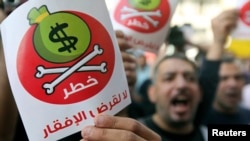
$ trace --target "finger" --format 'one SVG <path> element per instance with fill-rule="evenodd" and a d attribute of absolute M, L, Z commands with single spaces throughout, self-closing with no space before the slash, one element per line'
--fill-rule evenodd
<path fill-rule="evenodd" d="M 134 57 L 135 56 L 129 55 L 131 54 L 122 53 L 123 64 L 125 69 L 125 71 L 133 71 L 131 72 L 136 71 L 136 61 Z"/>
<path fill-rule="evenodd" d="M 228 22 L 224 22 L 225 27 L 228 32 L 229 32 L 234 28 L 236 27 L 237 23 L 233 21 L 226 21 Z"/>
<path fill-rule="evenodd" d="M 132 55 L 126 52 L 121 52 L 122 58 L 124 62 L 128 62 L 136 64 L 136 60 L 135 56 Z"/>
<path fill-rule="evenodd" d="M 130 83 L 134 81 L 136 81 L 136 72 L 133 70 L 125 69 L 126 77 L 127 77 L 127 81 Z"/>
<path fill-rule="evenodd" d="M 125 52 L 122 52 L 122 56 L 123 62 L 124 67 L 127 79 L 129 85 L 134 85 L 134 84 L 136 80 L 136 60 L 134 56 Z"/>
<path fill-rule="evenodd" d="M 221 20 L 221 22 L 225 21 L 226 22 L 236 23 L 236 22 L 238 18 L 238 16 L 236 15 L 231 14 L 233 15 L 229 15 L 225 17 L 223 17 L 225 18 Z"/>
<path fill-rule="evenodd" d="M 221 13 L 218 17 L 212 20 L 212 27 L 215 33 L 216 32 L 221 32 L 219 33 L 224 34 L 228 35 L 231 31 L 232 29 L 236 27 L 237 23 L 238 16 L 236 10 L 227 10 L 229 11 L 225 11 Z"/>
<path fill-rule="evenodd" d="M 136 65 L 133 63 L 124 62 L 123 64 L 124 64 L 125 71 L 136 72 Z"/>
<path fill-rule="evenodd" d="M 83 138 L 88 141 L 148 141 L 137 135 L 132 132 L 124 130 L 111 129 L 107 128 L 100 128 L 93 126 L 88 126 L 84 128 L 82 134 Z"/>
<path fill-rule="evenodd" d="M 115 31 L 118 44 L 121 51 L 125 51 L 132 48 L 132 46 L 128 44 L 128 43 L 123 32 L 119 30 L 118 30 L 116 31 Z"/>
<path fill-rule="evenodd" d="M 117 38 L 117 40 L 119 47 L 121 51 L 125 51 L 129 49 L 132 49 L 132 46 L 128 44 L 127 40 L 124 38 Z"/>
<path fill-rule="evenodd" d="M 238 16 L 238 10 L 234 9 L 229 9 L 231 10 L 227 10 L 221 13 L 218 17 L 221 18 L 226 18 L 224 19 L 233 18 L 238 18 L 239 14 Z"/>
<path fill-rule="evenodd" d="M 125 73 L 126 73 L 127 81 L 129 86 L 134 86 L 134 85 L 136 82 L 136 73 L 133 71 L 126 70 Z"/>
<path fill-rule="evenodd" d="M 115 33 L 117 38 L 124 38 L 125 37 L 124 33 L 120 30 L 116 30 Z"/>
<path fill-rule="evenodd" d="M 95 118 L 95 125 L 98 127 L 110 128 L 115 129 L 119 129 L 123 130 L 130 131 L 143 138 L 147 140 L 148 141 L 156 141 L 160 140 L 160 136 L 144 125 L 137 121 L 133 119 L 124 117 L 119 117 L 104 115 L 100 115 Z"/>
<path fill-rule="evenodd" d="M 212 20 L 214 22 L 218 22 L 218 24 L 220 24 L 226 21 L 236 21 L 238 18 L 238 14 L 237 10 L 233 9 L 234 10 L 228 10 L 223 12 L 217 16 L 217 17 Z"/>

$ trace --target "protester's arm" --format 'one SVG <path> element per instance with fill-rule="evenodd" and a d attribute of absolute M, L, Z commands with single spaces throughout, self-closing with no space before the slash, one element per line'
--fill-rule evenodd
<path fill-rule="evenodd" d="M 210 83 L 204 84 L 207 85 L 209 84 L 217 86 L 218 80 L 218 72 L 219 70 L 221 57 L 222 57 L 225 50 L 225 45 L 228 37 L 231 31 L 236 25 L 238 17 L 237 11 L 235 10 L 226 10 L 228 11 L 224 11 L 216 17 L 211 21 L 214 40 L 210 47 L 209 47 L 201 69 L 201 78 Z M 209 90 L 214 90 L 213 95 L 215 92 L 215 87 L 212 87 L 214 88 Z"/>
<path fill-rule="evenodd" d="M 227 38 L 231 31 L 236 25 L 237 18 L 238 18 L 236 10 L 228 10 L 223 12 L 213 19 L 211 23 L 213 32 L 214 40 L 210 47 L 209 47 L 207 52 L 206 57 L 203 61 L 200 70 L 200 75 L 199 80 L 200 84 L 203 94 L 203 101 L 200 106 L 198 112 L 196 122 L 203 122 L 205 117 L 207 116 L 209 110 L 210 110 L 216 91 L 219 79 L 218 74 L 219 69 L 220 65 L 220 60 L 223 54 Z"/>
<path fill-rule="evenodd" d="M 95 126 L 88 126 L 83 129 L 82 132 L 83 139 L 80 141 L 161 141 L 161 137 L 157 134 L 139 122 L 131 118 L 119 117 L 104 115 L 99 115 L 94 119 Z"/>
<path fill-rule="evenodd" d="M 17 117 L 18 114 L 16 105 L 11 91 L 7 75 L 7 73 L 4 58 L 3 49 L 1 45 L 0 46 L 0 141 L 12 141 L 14 134 Z"/>
<path fill-rule="evenodd" d="M 238 13 L 236 9 L 232 9 L 234 10 L 228 10 L 223 12 L 213 19 L 211 23 L 213 32 L 214 41 L 213 43 L 208 50 L 208 52 L 206 58 L 209 60 L 218 60 L 222 57 L 221 56 L 223 53 L 225 45 L 226 42 L 228 37 L 232 30 L 236 25 L 238 17 Z"/>

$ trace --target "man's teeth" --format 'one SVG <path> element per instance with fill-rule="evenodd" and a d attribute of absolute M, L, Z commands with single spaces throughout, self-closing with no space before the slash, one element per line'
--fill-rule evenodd
<path fill-rule="evenodd" d="M 177 104 L 181 104 L 185 105 L 188 104 L 188 99 L 174 99 L 172 102 L 172 104 L 177 105 Z"/>

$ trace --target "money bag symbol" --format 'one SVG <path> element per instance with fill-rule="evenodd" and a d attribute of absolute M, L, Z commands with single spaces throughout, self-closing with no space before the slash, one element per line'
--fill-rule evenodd
<path fill-rule="evenodd" d="M 60 11 L 61 12 L 50 13 L 45 5 L 44 5 L 39 8 L 33 8 L 29 11 L 28 16 L 29 21 L 30 25 L 37 24 L 37 26 L 34 32 L 33 40 L 35 49 L 39 56 L 45 60 L 49 62 L 58 63 L 64 63 L 69 62 L 76 59 L 82 55 L 87 49 L 90 43 L 91 36 L 89 27 L 82 19 L 72 13 Z"/>
<path fill-rule="evenodd" d="M 145 10 L 145 11 L 149 10 L 153 10 L 157 8 L 160 4 L 161 0 L 128 0 L 129 4 L 136 9 L 141 10 Z"/>

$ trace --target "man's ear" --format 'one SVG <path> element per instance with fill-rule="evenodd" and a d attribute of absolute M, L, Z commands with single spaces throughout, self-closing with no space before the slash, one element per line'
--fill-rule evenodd
<path fill-rule="evenodd" d="M 150 85 L 148 89 L 148 95 L 150 102 L 155 103 L 156 103 L 156 96 L 155 89 L 156 89 L 154 85 Z"/>

